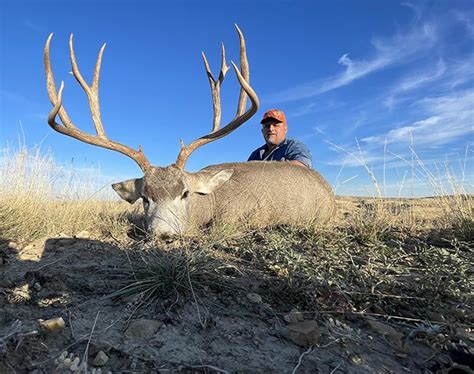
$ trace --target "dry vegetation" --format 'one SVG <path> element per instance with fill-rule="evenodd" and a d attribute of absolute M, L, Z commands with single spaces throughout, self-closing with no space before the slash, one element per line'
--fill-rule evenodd
<path fill-rule="evenodd" d="M 82 170 L 76 169 L 72 166 L 68 168 L 57 165 L 50 153 L 43 154 L 40 149 L 31 149 L 21 146 L 19 150 L 5 149 L 3 153 L 3 162 L 0 167 L 0 232 L 1 238 L 24 242 L 60 234 L 72 236 L 84 230 L 91 232 L 96 236 L 104 236 L 125 230 L 129 222 L 126 218 L 129 205 L 125 203 L 121 204 L 104 190 L 109 186 L 101 186 L 97 170 Z"/>
<path fill-rule="evenodd" d="M 262 230 L 216 224 L 203 230 L 199 235 L 165 242 L 146 236 L 139 227 L 139 209 L 91 194 L 98 187 L 93 184 L 79 192 L 77 181 L 56 165 L 50 156 L 22 149 L 4 157 L 0 190 L 0 265 L 4 276 L 0 288 L 0 372 L 30 370 L 68 372 L 57 359 L 65 349 L 82 359 L 78 372 L 88 371 L 98 350 L 104 350 L 110 358 L 107 368 L 114 372 L 174 370 L 186 372 L 254 371 L 287 372 L 397 372 L 403 370 L 418 372 L 473 372 L 473 299 L 474 198 L 463 191 L 424 199 L 338 198 L 339 212 L 337 221 L 329 227 L 273 227 Z M 321 330 L 321 341 L 303 349 L 291 343 L 285 331 L 291 309 L 308 320 L 317 320 Z M 155 319 L 166 325 L 139 348 L 129 343 L 120 343 L 132 320 Z M 35 332 L 35 319 L 64 316 L 67 328 L 59 334 Z M 35 247 L 43 251 L 38 264 L 30 260 Z M 100 348 L 106 336 L 110 348 Z"/>

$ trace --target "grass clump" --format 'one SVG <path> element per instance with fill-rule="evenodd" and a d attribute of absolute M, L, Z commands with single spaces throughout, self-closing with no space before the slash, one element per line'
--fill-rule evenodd
<path fill-rule="evenodd" d="M 219 291 L 231 286 L 230 278 L 226 274 L 227 265 L 223 263 L 204 250 L 176 249 L 164 250 L 154 246 L 144 251 L 142 247 L 136 251 L 131 252 L 130 261 L 130 267 L 121 269 L 117 273 L 120 279 L 121 286 L 119 290 L 111 294 L 110 297 L 138 297 L 142 303 L 150 303 L 177 295 L 188 296 L 210 290 Z"/>
<path fill-rule="evenodd" d="M 80 170 L 62 167 L 56 163 L 50 153 L 45 153 L 39 149 L 28 149 L 22 145 L 18 150 L 4 149 L 3 154 L 3 160 L 0 166 L 0 238 L 7 240 L 28 241 L 59 234 L 74 235 L 86 229 L 91 235 L 100 236 L 107 233 L 113 233 L 117 236 L 128 230 L 128 224 L 124 214 L 128 207 L 124 204 L 112 199 L 106 185 L 100 185 L 100 176 L 98 170 Z"/>

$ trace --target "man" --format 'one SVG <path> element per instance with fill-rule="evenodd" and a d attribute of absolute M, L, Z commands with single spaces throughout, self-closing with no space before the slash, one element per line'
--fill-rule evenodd
<path fill-rule="evenodd" d="M 248 160 L 249 161 L 257 160 L 266 161 L 286 161 L 292 164 L 312 168 L 312 157 L 307 147 L 300 141 L 288 138 L 286 136 L 288 129 L 286 118 L 284 114 L 281 110 L 273 109 L 266 112 L 261 120 L 262 128 L 262 133 L 265 140 L 266 144 L 253 151 Z"/>

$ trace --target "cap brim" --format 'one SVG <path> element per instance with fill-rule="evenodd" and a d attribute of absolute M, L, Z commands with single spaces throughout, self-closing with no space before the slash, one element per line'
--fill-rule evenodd
<path fill-rule="evenodd" d="M 268 122 L 274 121 L 283 123 L 285 121 L 281 121 L 281 119 L 273 117 L 266 117 L 262 119 L 260 123 L 263 124 L 264 124 Z"/>

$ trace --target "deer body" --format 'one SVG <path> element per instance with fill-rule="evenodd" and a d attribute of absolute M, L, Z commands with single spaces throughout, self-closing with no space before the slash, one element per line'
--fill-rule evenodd
<path fill-rule="evenodd" d="M 86 93 L 97 135 L 91 134 L 77 128 L 69 117 L 62 103 L 63 81 L 57 92 L 51 65 L 49 53 L 52 34 L 48 37 L 44 51 L 44 60 L 48 94 L 53 107 L 48 117 L 48 123 L 55 131 L 93 145 L 119 152 L 133 159 L 145 174 L 142 178 L 129 180 L 111 185 L 120 197 L 131 203 L 142 198 L 147 227 L 156 234 L 166 236 L 185 233 L 192 227 L 199 227 L 217 219 L 226 222 L 245 221 L 262 226 L 272 224 L 305 224 L 311 222 L 326 222 L 333 215 L 335 203 L 331 188 L 320 174 L 308 168 L 284 162 L 254 162 L 211 165 L 196 173 L 189 173 L 183 170 L 188 157 L 199 147 L 226 136 L 247 121 L 257 112 L 259 105 L 258 97 L 250 85 L 249 68 L 244 37 L 240 29 L 236 27 L 240 42 L 240 70 L 233 62 L 232 64 L 241 88 L 235 117 L 225 127 L 220 128 L 221 114 L 220 89 L 229 68 L 226 63 L 224 46 L 222 44 L 222 57 L 221 68 L 217 79 L 212 75 L 205 54 L 203 59 L 211 90 L 214 114 L 211 132 L 185 146 L 183 142 L 175 163 L 166 167 L 156 167 L 151 165 L 140 146 L 137 150 L 108 138 L 102 123 L 99 101 L 99 83 L 101 63 L 105 45 L 100 49 L 91 85 L 87 84 L 80 71 L 75 57 L 72 34 L 69 44 L 73 75 Z M 247 110 L 247 98 L 251 99 L 251 106 Z M 58 115 L 62 123 L 55 122 Z"/>
<path fill-rule="evenodd" d="M 184 233 L 192 228 L 205 225 L 214 220 L 230 223 L 235 222 L 248 222 L 255 226 L 262 226 L 274 224 L 306 224 L 314 222 L 326 222 L 333 216 L 335 204 L 331 188 L 318 172 L 305 167 L 293 165 L 285 162 L 272 161 L 268 162 L 255 161 L 243 163 L 229 163 L 209 166 L 196 173 L 187 173 L 172 166 L 165 168 L 153 168 L 142 178 L 114 184 L 113 187 L 122 198 L 132 203 L 141 197 L 143 199 L 147 225 L 153 231 L 166 236 Z"/>
<path fill-rule="evenodd" d="M 230 179 L 215 190 L 214 215 L 227 221 L 244 220 L 250 219 L 256 225 L 282 224 L 305 224 L 315 220 L 325 222 L 332 217 L 334 210 L 334 198 L 331 187 L 317 172 L 306 167 L 293 165 L 287 162 L 273 161 L 251 161 L 253 162 L 225 164 L 210 166 L 203 170 L 218 170 L 231 168 L 235 171 Z"/>

